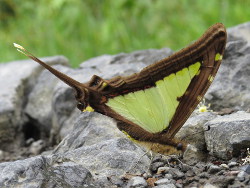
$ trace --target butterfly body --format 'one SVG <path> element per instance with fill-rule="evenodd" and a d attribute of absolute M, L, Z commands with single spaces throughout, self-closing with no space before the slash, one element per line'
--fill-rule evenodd
<path fill-rule="evenodd" d="M 39 63 L 76 90 L 76 100 L 79 102 L 78 107 L 81 111 L 95 111 L 118 120 L 118 128 L 128 134 L 136 140 L 158 144 L 158 148 L 162 145 L 168 145 L 176 148 L 182 142 L 174 138 L 175 135 L 189 117 L 201 100 L 214 78 L 220 65 L 224 52 L 226 41 L 226 30 L 222 24 L 215 24 L 207 30 L 203 36 L 194 43 L 167 58 L 148 66 L 138 73 L 124 77 L 119 76 L 108 80 L 103 79 L 98 76 L 94 75 L 89 82 L 83 84 L 52 68 L 30 54 L 28 56 Z M 183 143 L 182 149 L 185 150 L 187 144 Z M 20 49 L 23 51 L 28 52 L 24 49 Z"/>

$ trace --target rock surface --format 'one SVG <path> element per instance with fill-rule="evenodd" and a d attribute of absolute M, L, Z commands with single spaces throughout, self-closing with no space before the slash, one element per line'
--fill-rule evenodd
<path fill-rule="evenodd" d="M 205 138 L 207 146 L 208 151 L 213 155 L 223 159 L 231 159 L 232 157 L 239 156 L 242 150 L 250 146 L 250 113 L 240 111 L 230 115 L 220 116 L 206 123 L 205 126 L 210 126 L 210 131 L 205 131 Z"/>
<path fill-rule="evenodd" d="M 31 60 L 25 60 L 23 61 L 16 61 L 5 64 L 0 64 L 0 89 L 1 87 L 0 94 L 0 149 L 6 150 L 6 148 L 14 150 L 19 147 L 22 142 L 24 136 L 26 136 L 25 133 L 22 133 L 23 128 L 27 122 L 27 118 L 24 114 L 23 108 L 27 104 L 28 100 L 29 93 L 32 89 L 36 83 L 37 77 L 43 69 L 36 63 Z M 55 57 L 45 58 L 41 59 L 50 65 L 59 64 L 68 65 L 68 61 L 65 57 L 61 56 L 56 56 Z"/>
<path fill-rule="evenodd" d="M 250 73 L 249 39 L 250 23 L 228 29 L 229 38 L 223 62 L 214 82 L 206 95 L 206 105 L 211 102 L 211 108 L 214 112 L 201 113 L 195 112 L 179 132 L 177 136 L 192 144 L 182 158 L 171 156 L 152 155 L 130 140 L 116 128 L 116 122 L 108 117 L 95 113 L 81 113 L 75 106 L 74 92 L 63 83 L 58 81 L 55 77 L 32 61 L 18 61 L 0 65 L 0 78 L 7 81 L 1 82 L 0 99 L 0 160 L 5 161 L 24 158 L 27 156 L 35 156 L 26 159 L 0 163 L 0 187 L 137 187 L 145 187 L 149 185 L 159 187 L 197 187 L 202 186 L 206 187 L 235 186 L 250 186 L 250 179 L 248 162 L 243 169 L 239 166 L 243 163 L 240 159 L 247 159 L 246 148 L 250 146 L 249 112 L 231 112 L 240 110 L 245 111 L 249 110 L 250 88 L 248 80 Z M 53 57 L 42 60 L 51 65 L 58 64 L 53 67 L 82 82 L 86 82 L 95 74 L 107 79 L 120 75 L 127 75 L 137 72 L 147 65 L 166 57 L 173 53 L 170 49 L 146 50 L 134 52 L 129 54 L 105 55 L 91 59 L 81 64 L 79 69 L 67 68 L 68 62 L 64 57 Z M 215 113 L 225 108 L 233 110 L 224 110 L 222 114 L 229 113 L 223 116 Z M 40 155 L 35 155 L 47 149 Z"/>

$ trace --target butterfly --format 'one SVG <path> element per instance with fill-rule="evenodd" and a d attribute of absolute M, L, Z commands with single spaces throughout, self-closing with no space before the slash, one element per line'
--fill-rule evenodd
<path fill-rule="evenodd" d="M 189 117 L 201 100 L 214 79 L 222 60 L 225 48 L 227 36 L 225 27 L 220 22 L 210 27 L 196 42 L 166 58 L 152 64 L 146 67 L 139 72 L 125 77 L 118 76 L 108 80 L 106 80 L 94 74 L 88 83 L 81 83 L 62 73 L 38 59 L 20 45 L 14 43 L 14 46 L 21 52 L 32 59 L 37 62 L 75 90 L 75 97 L 78 102 L 77 108 L 82 111 L 95 111 L 110 117 L 116 119 L 118 128 L 127 134 L 134 140 L 147 143 L 152 143 L 152 149 L 154 145 L 157 152 L 166 153 L 178 150 L 185 151 L 187 144 L 175 138 L 173 138 Z"/>

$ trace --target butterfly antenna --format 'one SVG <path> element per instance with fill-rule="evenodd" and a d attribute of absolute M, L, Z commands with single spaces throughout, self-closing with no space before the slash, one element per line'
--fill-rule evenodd
<path fill-rule="evenodd" d="M 81 83 L 62 73 L 58 71 L 52 67 L 48 65 L 47 64 L 36 57 L 19 44 L 13 43 L 17 50 L 18 51 L 28 57 L 35 61 L 41 65 L 57 77 L 71 87 L 73 87 L 77 92 L 81 92 L 83 87 Z"/>

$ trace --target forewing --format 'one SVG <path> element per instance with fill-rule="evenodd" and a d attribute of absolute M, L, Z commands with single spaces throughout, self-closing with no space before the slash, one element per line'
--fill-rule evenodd
<path fill-rule="evenodd" d="M 222 24 L 215 24 L 197 41 L 188 47 L 183 49 L 169 57 L 147 67 L 140 72 L 131 76 L 121 78 L 115 81 L 110 80 L 109 84 L 113 84 L 114 88 L 111 92 L 106 95 L 108 99 L 106 104 L 112 112 L 108 115 L 119 120 L 124 121 L 132 126 L 139 126 L 150 133 L 158 134 L 160 133 L 165 134 L 167 138 L 172 138 L 182 126 L 201 100 L 213 80 L 221 62 L 225 47 L 226 41 L 226 30 Z M 119 88 L 114 86 L 119 82 Z M 138 137 L 143 137 L 143 135 L 138 135 Z"/>

